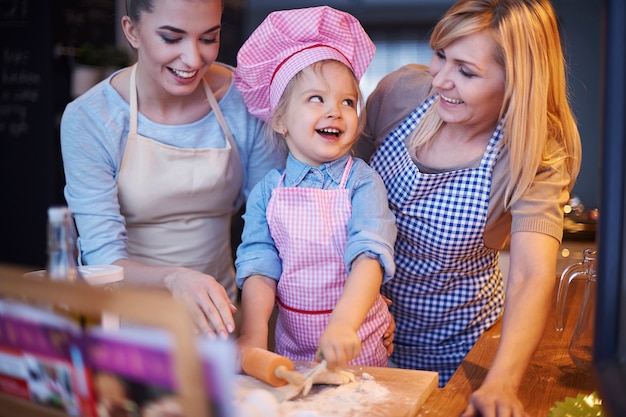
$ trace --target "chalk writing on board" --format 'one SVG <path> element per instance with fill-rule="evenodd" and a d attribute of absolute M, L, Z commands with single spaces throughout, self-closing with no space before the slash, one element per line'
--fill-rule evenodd
<path fill-rule="evenodd" d="M 29 10 L 29 0 L 0 0 L 0 22 L 17 22 L 22 21 L 27 18 Z"/>
<path fill-rule="evenodd" d="M 40 96 L 40 88 L 42 80 L 41 73 L 33 70 L 31 63 L 31 51 L 22 49 L 16 49 L 9 47 L 3 47 L 1 51 L 0 60 L 1 67 L 0 74 L 0 136 L 6 140 L 16 139 L 27 134 L 29 129 L 27 118 L 29 108 L 38 103 Z"/>

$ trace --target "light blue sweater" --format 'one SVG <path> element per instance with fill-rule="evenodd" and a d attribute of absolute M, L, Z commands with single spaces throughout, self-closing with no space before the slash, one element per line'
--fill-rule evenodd
<path fill-rule="evenodd" d="M 117 181 L 129 129 L 129 105 L 110 84 L 112 75 L 66 106 L 61 123 L 61 145 L 66 181 L 64 193 L 69 207 L 74 215 L 79 233 L 80 256 L 82 264 L 109 264 L 123 258 L 128 258 L 125 241 L 125 220 L 120 213 L 117 189 Z M 248 113 L 240 94 L 233 83 L 220 101 L 220 108 L 233 135 L 242 161 L 243 171 L 243 186 L 241 192 L 241 202 L 245 199 L 252 188 L 269 170 L 284 165 L 280 153 L 271 148 L 265 138 L 262 122 Z M 213 112 L 193 123 L 182 125 L 166 125 L 155 123 L 140 114 L 138 118 L 138 133 L 168 145 L 184 148 L 215 148 L 224 146 L 225 140 L 222 130 Z M 230 239 L 229 235 L 214 238 Z"/>

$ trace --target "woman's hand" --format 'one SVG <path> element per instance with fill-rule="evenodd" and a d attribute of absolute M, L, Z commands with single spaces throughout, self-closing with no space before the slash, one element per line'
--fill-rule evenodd
<path fill-rule="evenodd" d="M 527 417 L 528 415 L 524 410 L 524 406 L 513 389 L 505 384 L 489 384 L 484 384 L 470 396 L 469 403 L 462 415 L 459 417 Z"/>
<path fill-rule="evenodd" d="M 233 315 L 237 310 L 230 300 L 224 287 L 211 276 L 188 268 L 176 266 L 155 266 L 129 259 L 121 259 L 113 263 L 123 267 L 125 276 L 124 285 L 137 287 L 166 288 L 171 293 L 173 297 L 181 301 L 188 309 L 198 331 L 205 334 L 225 338 L 235 330 L 235 321 Z"/>
<path fill-rule="evenodd" d="M 355 330 L 350 326 L 344 323 L 331 321 L 326 328 L 319 340 L 318 356 L 318 360 L 325 359 L 329 370 L 333 370 L 338 366 L 346 365 L 350 361 L 358 357 L 361 350 L 361 342 Z"/>
<path fill-rule="evenodd" d="M 233 315 L 237 310 L 236 306 L 230 300 L 224 287 L 211 276 L 190 269 L 182 268 L 164 280 L 174 298 L 182 301 L 189 309 L 192 319 L 200 333 L 225 338 L 236 329 Z"/>

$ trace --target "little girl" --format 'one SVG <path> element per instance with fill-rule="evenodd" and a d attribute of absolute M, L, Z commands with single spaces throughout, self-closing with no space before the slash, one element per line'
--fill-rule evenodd
<path fill-rule="evenodd" d="M 237 283 L 242 289 L 242 319 L 239 343 L 241 348 L 255 346 L 267 349 L 268 323 L 276 301 L 278 310 L 275 340 L 277 353 L 295 360 L 311 361 L 323 357 L 330 369 L 346 363 L 375 366 L 387 366 L 387 353 L 382 337 L 390 322 L 387 306 L 379 293 L 381 283 L 394 275 L 393 251 L 396 234 L 395 218 L 388 207 L 384 185 L 378 175 L 363 161 L 350 156 L 350 150 L 362 130 L 358 112 L 362 99 L 358 83 L 374 55 L 375 47 L 355 17 L 327 6 L 270 13 L 239 51 L 235 81 L 250 112 L 262 120 L 286 145 L 288 152 L 285 170 L 272 170 L 251 192 L 247 204 L 242 242 L 237 251 Z"/>

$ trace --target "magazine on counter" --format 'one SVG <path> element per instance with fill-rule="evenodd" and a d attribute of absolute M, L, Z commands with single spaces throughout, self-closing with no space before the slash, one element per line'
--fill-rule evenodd
<path fill-rule="evenodd" d="M 0 299 L 0 392 L 47 407 L 59 410 L 70 416 L 101 417 L 151 417 L 166 409 L 179 409 L 177 398 L 178 388 L 176 376 L 173 335 L 164 329 L 134 324 L 124 325 L 114 331 L 97 326 L 83 328 L 75 321 L 52 310 Z M 201 365 L 208 410 L 212 417 L 234 417 L 234 408 L 232 388 L 235 374 L 235 346 L 233 340 L 215 340 L 197 336 L 197 354 Z"/>
<path fill-rule="evenodd" d="M 124 416 L 133 417 L 159 415 L 168 410 L 175 410 L 178 406 L 176 394 L 177 390 L 173 351 L 175 346 L 170 333 L 161 329 L 133 325 L 119 328 L 119 331 L 108 331 L 98 328 L 92 328 L 86 332 L 85 345 L 85 359 L 92 373 L 97 411 L 100 417 L 113 416 Z M 200 362 L 202 367 L 208 408 L 211 416 L 218 417 L 233 417 L 232 383 L 235 369 L 235 349 L 233 341 L 199 339 L 197 344 Z"/>
<path fill-rule="evenodd" d="M 83 334 L 79 324 L 70 318 L 54 312 L 48 307 L 37 308 L 26 304 L 0 299 L 0 392 L 44 406 L 61 411 L 70 416 L 81 416 L 90 417 L 95 416 L 88 370 L 85 368 L 81 346 Z"/>

